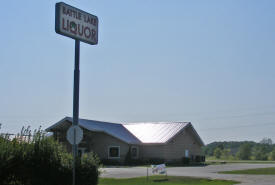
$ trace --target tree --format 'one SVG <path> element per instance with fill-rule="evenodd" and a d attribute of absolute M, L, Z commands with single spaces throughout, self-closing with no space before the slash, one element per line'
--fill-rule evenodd
<path fill-rule="evenodd" d="M 218 159 L 220 159 L 222 154 L 222 151 L 219 147 L 215 149 L 214 152 L 214 156 Z"/>
<path fill-rule="evenodd" d="M 250 144 L 246 143 L 244 145 L 243 143 L 240 147 L 239 151 L 237 153 L 237 157 L 242 160 L 249 160 L 251 156 L 251 154 L 252 148 Z"/>
<path fill-rule="evenodd" d="M 272 145 L 273 143 L 272 139 L 268 138 L 263 138 L 260 142 L 260 144 L 265 144 Z"/>
<path fill-rule="evenodd" d="M 222 150 L 224 149 L 224 145 L 223 144 L 219 144 L 218 147 L 219 148 Z"/>
<path fill-rule="evenodd" d="M 267 160 L 268 156 L 268 152 L 267 147 L 266 147 L 263 145 L 258 145 L 260 146 L 255 146 L 253 149 L 253 156 L 255 160 Z"/>
<path fill-rule="evenodd" d="M 275 161 L 275 148 L 271 151 L 273 152 L 270 152 L 269 156 L 269 160 L 271 160 Z"/>
<path fill-rule="evenodd" d="M 221 151 L 223 152 L 222 153 L 221 157 L 224 159 L 229 159 L 231 151 L 230 149 L 225 149 Z"/>

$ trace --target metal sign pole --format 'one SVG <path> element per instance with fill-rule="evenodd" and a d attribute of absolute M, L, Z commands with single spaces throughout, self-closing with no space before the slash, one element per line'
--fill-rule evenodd
<path fill-rule="evenodd" d="M 79 113 L 79 84 L 80 74 L 79 65 L 80 45 L 80 41 L 76 39 L 75 42 L 75 61 L 74 78 L 74 84 L 73 101 L 73 125 L 78 125 Z"/>
<path fill-rule="evenodd" d="M 75 59 L 74 78 L 73 101 L 73 121 L 72 126 L 68 129 L 67 134 L 67 139 L 72 146 L 73 160 L 73 185 L 77 184 L 76 183 L 76 177 L 75 173 L 76 163 L 76 159 L 78 152 L 77 146 L 83 138 L 83 133 L 82 129 L 78 126 L 79 118 L 79 84 L 80 74 L 79 65 L 80 45 L 80 41 L 84 42 L 88 44 L 94 45 L 98 44 L 98 17 L 62 2 L 58 2 L 60 3 L 56 3 L 55 10 L 55 29 L 56 33 L 75 39 Z M 75 12 L 72 14 L 67 12 Z M 82 28 L 82 32 L 78 29 Z"/>
<path fill-rule="evenodd" d="M 79 67 L 80 45 L 80 41 L 76 39 L 75 40 L 75 62 L 74 77 L 74 81 L 73 100 L 73 125 L 77 126 L 78 125 L 79 117 L 79 90 L 80 72 Z M 73 185 L 75 185 L 76 177 L 75 172 L 77 152 L 77 145 L 75 141 L 76 141 L 76 135 L 74 132 L 74 136 L 73 153 Z"/>

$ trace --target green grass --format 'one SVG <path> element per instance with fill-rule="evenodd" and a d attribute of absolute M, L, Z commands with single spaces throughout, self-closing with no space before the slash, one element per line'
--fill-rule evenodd
<path fill-rule="evenodd" d="M 211 157 L 212 158 L 207 158 L 205 163 L 209 165 L 213 164 L 217 164 L 232 163 L 241 163 L 256 164 L 275 164 L 275 161 L 267 161 L 251 160 L 239 160 L 235 159 L 237 160 L 233 159 L 231 160 L 225 159 L 218 159 Z"/>
<path fill-rule="evenodd" d="M 272 168 L 261 168 L 253 169 L 243 170 L 227 171 L 220 172 L 218 173 L 227 174 L 241 174 L 256 175 L 275 175 L 275 169 L 274 167 Z"/>
<path fill-rule="evenodd" d="M 130 178 L 121 179 L 107 178 L 100 178 L 99 180 L 99 184 L 97 185 L 230 185 L 237 184 L 239 183 L 234 181 L 218 180 L 205 179 L 199 178 L 183 177 L 167 176 L 169 177 L 161 176 L 150 176 L 148 181 L 147 182 L 146 177 Z"/>

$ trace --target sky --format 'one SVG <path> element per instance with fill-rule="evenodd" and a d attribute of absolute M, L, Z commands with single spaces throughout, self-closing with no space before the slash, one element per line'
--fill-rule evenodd
<path fill-rule="evenodd" d="M 160 0 L 118 0 L 114 1 L 100 0 L 64 0 L 64 2 L 99 17 L 99 37 L 98 45 L 80 44 L 80 118 L 114 122 L 190 121 L 206 144 L 215 141 L 260 141 L 263 137 L 271 138 L 275 143 L 275 0 L 224 0 L 174 0 L 170 1 Z M 66 116 L 72 116 L 74 53 L 74 40 L 55 33 L 55 0 L 42 1 L 32 0 L 20 1 L 13 0 L 1 2 L 0 57 L 0 122 L 2 126 L 0 132 L 18 133 L 23 126 L 30 125 L 33 130 L 41 126 L 45 129 Z"/>

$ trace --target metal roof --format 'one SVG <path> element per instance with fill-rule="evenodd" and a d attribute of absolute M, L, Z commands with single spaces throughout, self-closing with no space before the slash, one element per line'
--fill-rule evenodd
<path fill-rule="evenodd" d="M 140 123 L 124 124 L 123 126 L 126 128 L 134 135 L 143 143 L 166 143 L 182 130 L 190 123 L 186 122 L 152 122 L 150 123 Z"/>
<path fill-rule="evenodd" d="M 188 126 L 191 126 L 195 134 L 198 138 L 202 145 L 204 145 L 201 139 L 195 130 L 192 126 L 190 122 L 158 122 L 136 123 L 123 123 L 125 124 L 105 122 L 92 120 L 83 119 L 79 119 L 79 126 L 91 131 L 98 132 L 103 132 L 130 144 L 143 144 L 141 143 L 147 144 L 151 143 L 152 144 L 162 144 L 170 141 L 174 137 Z M 61 127 L 68 121 L 72 123 L 72 117 L 66 117 L 48 128 L 47 127 L 46 131 L 50 132 Z"/>
<path fill-rule="evenodd" d="M 103 132 L 114 137 L 119 139 L 127 143 L 132 144 L 138 144 L 142 143 L 121 124 L 107 122 L 97 121 L 93 120 L 79 119 L 79 126 L 80 126 L 88 130 L 98 132 Z M 72 122 L 72 118 L 70 117 L 66 117 L 52 126 L 46 129 L 46 131 L 50 131 L 54 130 L 55 127 L 59 127 L 58 126 L 66 121 Z"/>

